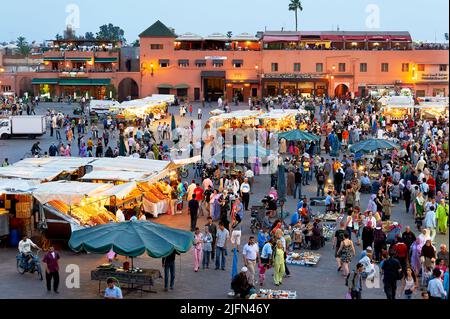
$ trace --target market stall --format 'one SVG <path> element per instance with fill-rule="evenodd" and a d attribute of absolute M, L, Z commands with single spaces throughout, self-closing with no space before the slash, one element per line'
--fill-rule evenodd
<path fill-rule="evenodd" d="M 410 96 L 391 96 L 385 101 L 385 105 L 382 108 L 382 114 L 386 119 L 387 124 L 389 124 L 393 121 L 402 121 L 408 118 L 414 117 L 414 99 Z"/>
<path fill-rule="evenodd" d="M 308 111 L 304 110 L 289 109 L 283 110 L 285 109 L 276 109 L 269 112 L 261 114 L 258 118 L 260 119 L 260 123 L 264 127 L 273 131 L 282 131 L 294 129 L 296 128 L 297 118 L 299 116 L 308 114 Z"/>
<path fill-rule="evenodd" d="M 114 186 L 111 184 L 101 184 L 62 181 L 39 184 L 33 191 L 33 196 L 44 206 L 44 218 L 47 222 L 47 225 L 52 224 L 69 223 L 71 232 L 85 227 L 108 223 L 112 221 L 117 221 L 116 217 L 104 207 L 110 197 L 101 194 Z M 50 225 L 49 229 L 51 233 Z"/>
<path fill-rule="evenodd" d="M 449 99 L 445 97 L 425 97 L 423 98 L 418 98 L 419 105 L 415 107 L 417 107 L 419 113 L 420 119 L 434 120 L 438 120 L 441 118 L 448 118 L 449 114 Z"/>
<path fill-rule="evenodd" d="M 10 235 L 11 230 L 15 230 L 22 234 L 32 235 L 33 231 L 33 219 L 34 215 L 33 208 L 33 199 L 31 195 L 31 191 L 39 182 L 36 180 L 8 179 L 0 179 L 0 237 Z"/>

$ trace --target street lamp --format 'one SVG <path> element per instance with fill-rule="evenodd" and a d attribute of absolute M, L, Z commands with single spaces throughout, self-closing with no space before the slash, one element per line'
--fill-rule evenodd
<path fill-rule="evenodd" d="M 151 76 L 154 76 L 154 65 L 152 62 L 150 66 L 151 68 Z"/>

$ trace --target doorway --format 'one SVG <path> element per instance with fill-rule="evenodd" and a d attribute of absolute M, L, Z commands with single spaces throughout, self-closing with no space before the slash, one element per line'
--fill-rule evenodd
<path fill-rule="evenodd" d="M 204 86 L 204 96 L 206 101 L 210 100 L 213 101 L 217 101 L 219 98 L 224 96 L 225 80 L 225 78 L 204 78 L 203 82 Z"/>
<path fill-rule="evenodd" d="M 194 88 L 194 99 L 195 101 L 199 101 L 200 99 L 200 88 Z"/>
<path fill-rule="evenodd" d="M 335 89 L 335 97 L 341 98 L 347 96 L 349 92 L 349 89 L 347 85 L 343 84 L 339 84 Z"/>
<path fill-rule="evenodd" d="M 243 102 L 244 101 L 243 88 L 233 88 L 233 98 L 234 100 L 237 96 L 237 98 L 239 102 Z"/>

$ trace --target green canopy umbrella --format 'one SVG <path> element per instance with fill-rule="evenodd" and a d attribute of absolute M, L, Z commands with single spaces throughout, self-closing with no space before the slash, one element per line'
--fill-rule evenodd
<path fill-rule="evenodd" d="M 224 157 L 226 162 L 230 162 L 243 163 L 247 159 L 255 157 L 261 158 L 270 155 L 270 151 L 261 146 L 257 146 L 256 144 L 238 144 L 240 145 L 235 145 L 231 147 L 227 147 L 222 151 L 214 155 L 215 160 L 221 162 Z"/>
<path fill-rule="evenodd" d="M 73 250 L 77 252 L 84 250 L 91 253 L 106 254 L 112 249 L 116 254 L 133 258 L 141 255 L 145 253 L 154 258 L 159 258 L 169 256 L 174 250 L 180 253 L 184 253 L 190 250 L 193 244 L 194 237 L 192 233 L 186 231 L 175 229 L 156 223 L 144 221 L 129 221 L 118 223 L 111 223 L 88 228 L 73 232 L 69 242 L 69 247 Z"/>
<path fill-rule="evenodd" d="M 354 153 L 370 153 L 380 149 L 392 149 L 397 148 L 397 145 L 394 143 L 384 139 L 368 139 L 352 145 L 349 148 L 350 151 Z"/>
<path fill-rule="evenodd" d="M 320 141 L 321 137 L 310 133 L 308 132 L 296 129 L 291 131 L 285 132 L 278 134 L 278 138 L 280 139 L 284 138 L 288 141 Z"/>

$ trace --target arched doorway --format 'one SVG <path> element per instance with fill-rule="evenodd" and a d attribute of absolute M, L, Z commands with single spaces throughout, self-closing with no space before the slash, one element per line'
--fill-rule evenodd
<path fill-rule="evenodd" d="M 349 89 L 347 85 L 345 84 L 340 84 L 336 86 L 335 91 L 335 97 L 341 98 L 346 96 L 349 92 Z"/>
<path fill-rule="evenodd" d="M 138 85 L 135 80 L 134 80 L 130 78 L 125 78 L 119 83 L 118 92 L 118 100 L 121 102 L 126 100 L 130 97 L 132 98 L 130 99 L 135 99 L 139 98 L 139 89 Z"/>
<path fill-rule="evenodd" d="M 34 95 L 34 91 L 31 78 L 27 77 L 25 77 L 21 79 L 19 83 L 19 96 L 22 97 L 24 96 L 26 92 L 30 95 L 28 96 Z"/>

